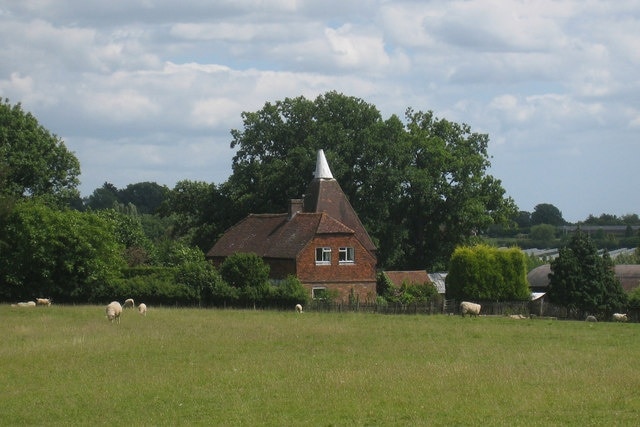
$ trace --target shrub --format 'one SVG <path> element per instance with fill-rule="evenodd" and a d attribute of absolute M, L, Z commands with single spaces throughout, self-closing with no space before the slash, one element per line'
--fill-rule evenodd
<path fill-rule="evenodd" d="M 276 285 L 271 286 L 270 300 L 273 305 L 281 307 L 290 307 L 299 303 L 305 305 L 308 301 L 308 293 L 307 291 L 297 277 L 290 275 L 287 278 Z"/>
<path fill-rule="evenodd" d="M 478 245 L 473 247 L 460 247 L 455 250 L 451 258 L 449 272 L 446 279 L 447 285 L 446 292 L 447 298 L 459 300 L 465 299 L 502 301 L 517 300 L 527 300 L 530 294 L 526 277 L 527 265 L 524 253 L 518 248 L 503 250 L 483 245 Z"/>
<path fill-rule="evenodd" d="M 258 303 L 265 302 L 269 295 L 269 287 L 268 283 L 270 268 L 259 256 L 253 253 L 236 253 L 226 258 L 220 266 L 220 273 L 225 282 L 238 290 L 239 298 L 241 303 L 257 305 Z"/>

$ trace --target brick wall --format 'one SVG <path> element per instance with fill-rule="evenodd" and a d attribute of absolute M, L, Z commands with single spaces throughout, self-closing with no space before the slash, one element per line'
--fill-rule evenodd
<path fill-rule="evenodd" d="M 311 295 L 313 287 L 323 287 L 329 290 L 337 291 L 339 300 L 347 301 L 351 292 L 359 297 L 360 301 L 375 300 L 376 294 L 376 257 L 365 249 L 353 235 L 343 235 L 333 236 L 316 236 L 300 253 L 297 260 L 297 276 Z M 331 263 L 327 265 L 320 265 L 316 263 L 316 251 L 318 247 L 331 247 Z M 354 247 L 354 263 L 339 263 L 339 251 L 340 247 Z"/>

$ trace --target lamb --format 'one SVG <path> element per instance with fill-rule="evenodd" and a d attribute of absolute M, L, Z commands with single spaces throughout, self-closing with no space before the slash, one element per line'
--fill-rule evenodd
<path fill-rule="evenodd" d="M 614 313 L 612 317 L 613 320 L 617 322 L 627 322 L 628 320 L 627 314 L 625 313 Z"/>
<path fill-rule="evenodd" d="M 134 302 L 135 301 L 131 298 L 125 300 L 123 308 L 125 309 L 129 308 L 133 309 L 135 305 Z"/>
<path fill-rule="evenodd" d="M 303 313 L 303 308 L 301 304 L 296 304 L 295 309 L 297 313 Z"/>
<path fill-rule="evenodd" d="M 460 309 L 462 317 L 464 317 L 466 313 L 467 314 L 475 316 L 477 316 L 480 314 L 481 306 L 482 305 L 470 302 L 464 301 L 460 303 Z"/>
<path fill-rule="evenodd" d="M 37 298 L 35 302 L 36 302 L 36 305 L 49 306 L 52 304 L 51 299 L 47 298 Z"/>
<path fill-rule="evenodd" d="M 592 315 L 588 315 L 585 320 L 585 321 L 590 322 L 596 322 L 598 321 L 596 317 Z"/>
<path fill-rule="evenodd" d="M 117 319 L 117 323 L 120 323 L 120 316 L 122 312 L 122 307 L 119 302 L 115 301 L 112 302 L 106 306 L 106 313 L 107 319 L 111 322 L 112 322 Z"/>
<path fill-rule="evenodd" d="M 138 307 L 138 310 L 140 314 L 146 316 L 147 308 L 146 304 L 142 303 L 140 303 Z"/>

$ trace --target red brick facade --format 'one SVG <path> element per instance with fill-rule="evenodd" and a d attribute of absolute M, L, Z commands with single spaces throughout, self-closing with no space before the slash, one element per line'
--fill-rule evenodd
<path fill-rule="evenodd" d="M 347 301 L 350 294 L 356 295 L 360 301 L 373 301 L 376 297 L 376 258 L 368 251 L 362 245 L 352 234 L 348 236 L 316 236 L 297 257 L 297 276 L 313 297 L 313 288 L 324 288 L 330 291 L 337 291 L 339 300 Z M 320 247 L 327 247 L 331 249 L 331 261 L 329 265 L 316 263 L 316 250 Z M 349 247 L 354 249 L 354 262 L 339 262 L 339 248 Z"/>

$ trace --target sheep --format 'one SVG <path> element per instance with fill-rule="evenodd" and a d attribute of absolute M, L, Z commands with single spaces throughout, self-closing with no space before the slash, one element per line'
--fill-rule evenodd
<path fill-rule="evenodd" d="M 464 317 L 466 313 L 467 314 L 475 316 L 477 316 L 480 314 L 481 306 L 482 305 L 470 302 L 464 301 L 460 303 L 460 308 L 462 317 Z"/>
<path fill-rule="evenodd" d="M 117 323 L 120 323 L 120 316 L 122 312 L 122 307 L 119 302 L 115 301 L 112 302 L 106 306 L 106 316 L 109 321 L 112 322 L 117 319 Z"/>
<path fill-rule="evenodd" d="M 588 315 L 585 320 L 585 321 L 590 322 L 596 322 L 598 321 L 596 317 L 592 315 Z"/>
<path fill-rule="evenodd" d="M 37 298 L 35 302 L 36 302 L 36 305 L 49 306 L 50 306 L 52 302 L 51 299 L 47 298 Z"/>
<path fill-rule="evenodd" d="M 526 319 L 527 317 L 523 315 L 519 314 L 515 315 L 509 315 L 509 318 L 518 320 L 519 319 Z"/>
<path fill-rule="evenodd" d="M 134 302 L 135 301 L 131 298 L 125 300 L 123 308 L 125 309 L 129 308 L 133 309 L 135 305 Z"/>
<path fill-rule="evenodd" d="M 617 322 L 627 322 L 628 320 L 627 314 L 625 313 L 614 313 L 612 317 L 613 320 Z"/>
<path fill-rule="evenodd" d="M 295 309 L 297 313 L 303 313 L 303 308 L 301 304 L 296 304 Z"/>
<path fill-rule="evenodd" d="M 16 304 L 12 304 L 12 306 L 17 307 L 35 307 L 36 305 L 37 304 L 33 301 L 30 301 L 26 302 L 19 302 Z"/>
<path fill-rule="evenodd" d="M 146 304 L 142 303 L 140 303 L 138 307 L 138 310 L 140 314 L 146 316 L 147 308 Z"/>

